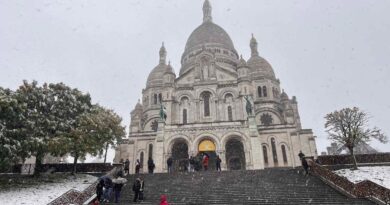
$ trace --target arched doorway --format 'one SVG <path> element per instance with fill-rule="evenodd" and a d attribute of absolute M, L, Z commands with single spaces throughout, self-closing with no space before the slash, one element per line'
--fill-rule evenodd
<path fill-rule="evenodd" d="M 209 161 L 208 166 L 209 170 L 215 170 L 216 168 L 216 147 L 213 141 L 208 139 L 204 139 L 199 143 L 198 148 L 199 154 L 198 152 L 198 157 L 202 157 L 205 154 L 209 156 Z M 198 170 L 202 169 L 202 165 L 196 167 L 197 171 Z M 202 162 L 202 159 L 200 158 L 198 161 Z"/>
<path fill-rule="evenodd" d="M 237 139 L 233 138 L 234 139 L 229 139 L 226 144 L 226 161 L 228 170 L 243 170 L 246 168 L 245 157 L 244 147 L 241 141 Z"/>
<path fill-rule="evenodd" d="M 178 171 L 185 171 L 187 170 L 188 162 L 188 157 L 189 159 L 188 152 L 188 146 L 185 140 L 176 140 L 173 145 L 172 148 L 172 154 L 173 166 L 173 170 L 177 172 Z"/>

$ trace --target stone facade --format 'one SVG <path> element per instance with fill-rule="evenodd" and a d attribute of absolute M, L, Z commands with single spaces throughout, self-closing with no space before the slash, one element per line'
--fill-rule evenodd
<path fill-rule="evenodd" d="M 133 173 L 136 159 L 143 159 L 141 172 L 147 172 L 147 159 L 151 156 L 156 166 L 155 172 L 167 172 L 166 160 L 171 155 L 178 165 L 187 157 L 197 155 L 199 151 L 199 145 L 202 141 L 207 140 L 214 144 L 215 150 L 207 150 L 221 156 L 223 170 L 236 169 L 263 169 L 269 167 L 292 167 L 301 165 L 298 156 L 300 150 L 307 156 L 317 156 L 315 137 L 310 129 L 302 129 L 301 126 L 296 97 L 289 98 L 287 94 L 280 89 L 280 81 L 276 78 L 272 67 L 265 59 L 259 56 L 256 40 L 253 35 L 250 41 L 251 55 L 248 61 L 238 56 L 231 39 L 224 29 L 212 22 L 210 2 L 206 0 L 203 6 L 203 23 L 193 31 L 188 40 L 181 61 L 181 69 L 177 78 L 170 63 L 166 63 L 167 53 L 163 43 L 159 53 L 160 57 L 159 63 L 150 73 L 145 87 L 142 91 L 142 103 L 138 102 L 131 114 L 130 132 L 128 138 L 124 139 L 116 150 L 115 163 L 127 159 L 131 161 L 130 169 Z M 246 98 L 248 98 L 253 110 L 251 115 L 246 111 Z M 167 119 L 159 117 L 163 106 Z"/>

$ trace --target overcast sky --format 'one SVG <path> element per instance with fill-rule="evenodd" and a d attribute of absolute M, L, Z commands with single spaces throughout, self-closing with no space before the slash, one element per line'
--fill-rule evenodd
<path fill-rule="evenodd" d="M 122 116 L 124 125 L 128 126 L 130 119 L 129 114 L 140 97 L 149 73 L 158 63 L 158 51 L 163 40 L 168 52 L 168 56 L 177 74 L 180 68 L 180 60 L 186 41 L 190 34 L 202 21 L 202 8 L 203 0 L 84 0 L 34 0 L 0 0 L 0 86 L 15 89 L 21 84 L 23 79 L 45 82 L 61 82 L 91 94 L 93 101 L 113 109 Z M 290 1 L 236 0 L 211 0 L 214 22 L 223 27 L 231 37 L 238 53 L 248 59 L 250 55 L 249 41 L 253 32 L 259 44 L 259 53 L 271 63 L 283 89 L 291 96 L 297 96 L 301 120 L 304 128 L 312 128 L 317 138 L 318 153 L 325 150 L 330 143 L 324 130 L 324 117 L 327 113 L 346 107 L 357 106 L 371 114 L 370 124 L 381 128 L 389 135 L 390 98 L 389 93 L 390 79 L 390 1 L 340 0 L 327 1 L 303 0 Z M 373 142 L 372 146 L 378 150 L 390 152 L 390 145 Z"/>

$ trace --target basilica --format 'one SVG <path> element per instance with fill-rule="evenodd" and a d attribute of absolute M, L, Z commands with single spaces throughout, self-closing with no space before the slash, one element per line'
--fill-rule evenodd
<path fill-rule="evenodd" d="M 163 44 L 159 52 L 159 60 L 157 66 L 151 70 L 142 93 L 142 102 L 139 101 L 131 112 L 131 120 L 128 137 L 122 140 L 116 150 L 114 162 L 118 163 L 127 159 L 131 161 L 130 170 L 134 173 L 135 162 L 139 160 L 141 164 L 141 172 L 147 172 L 147 159 L 152 159 L 155 164 L 155 172 L 167 172 L 167 160 L 170 156 L 173 160 L 173 167 L 175 171 L 184 171 L 189 157 L 207 153 L 210 157 L 210 167 L 213 168 L 213 161 L 218 155 L 222 161 L 222 170 L 235 170 L 242 169 L 251 170 L 275 167 L 295 167 L 301 164 L 298 154 L 301 150 L 306 156 L 317 156 L 315 138 L 311 129 L 302 129 L 296 96 L 290 97 L 280 88 L 280 80 L 276 77 L 272 66 L 263 58 L 259 55 L 257 42 L 253 34 L 249 43 L 251 54 L 250 58 L 246 60 L 238 54 L 231 39 L 226 31 L 212 20 L 212 8 L 209 1 L 205 0 L 203 7 L 203 22 L 190 35 L 187 41 L 181 59 L 181 67 L 178 77 L 170 64 L 166 62 L 167 52 Z"/>

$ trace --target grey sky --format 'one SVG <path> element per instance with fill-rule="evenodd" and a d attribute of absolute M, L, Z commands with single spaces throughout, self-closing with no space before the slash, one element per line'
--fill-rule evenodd
<path fill-rule="evenodd" d="M 62 82 L 91 94 L 94 101 L 113 109 L 122 116 L 127 127 L 130 120 L 129 114 L 140 97 L 149 73 L 158 63 L 158 51 L 163 40 L 168 52 L 168 56 L 177 74 L 180 68 L 180 59 L 188 36 L 202 21 L 202 0 L 88 0 L 59 0 L 25 1 L 0 0 L 0 86 L 15 89 L 25 79 L 43 82 Z M 249 43 L 251 32 L 258 39 L 260 55 L 271 63 L 283 89 L 291 96 L 297 96 L 303 128 L 312 128 L 317 138 L 318 151 L 324 151 L 328 143 L 324 130 L 324 115 L 336 109 L 351 106 L 358 106 L 372 115 L 371 124 L 382 128 L 386 134 L 390 134 L 390 129 L 387 118 L 390 114 L 390 98 L 387 93 L 390 87 L 390 41 L 390 1 L 339 0 L 329 1 L 301 0 L 297 1 L 223 0 L 211 0 L 214 22 L 223 27 L 233 40 L 236 50 L 247 60 L 250 54 Z M 390 153 L 390 144 L 372 143 L 373 147 Z"/>

